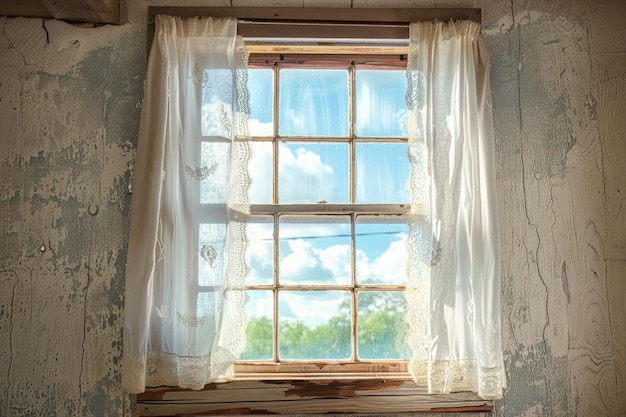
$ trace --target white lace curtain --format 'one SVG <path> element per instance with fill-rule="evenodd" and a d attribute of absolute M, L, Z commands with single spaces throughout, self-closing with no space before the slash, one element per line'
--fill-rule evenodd
<path fill-rule="evenodd" d="M 411 213 L 409 225 L 409 282 L 406 294 L 409 307 L 410 344 L 414 352 L 410 370 L 417 383 L 428 386 L 430 393 L 447 393 L 457 391 L 471 391 L 486 399 L 500 399 L 505 383 L 501 350 L 499 220 L 496 199 L 494 141 L 489 73 L 489 55 L 480 35 L 480 26 L 477 22 L 464 21 L 460 22 L 422 22 L 411 25 L 407 75 L 408 133 L 409 137 Z"/>
<path fill-rule="evenodd" d="M 237 23 L 236 19 L 209 19 L 156 16 L 155 34 L 149 58 L 136 158 L 127 268 L 122 379 L 123 389 L 129 392 L 143 392 L 146 386 L 169 385 L 199 389 L 216 378 L 227 375 L 245 345 L 244 279 L 247 273 L 245 263 L 248 174 L 247 118 L 249 113 L 247 91 L 247 52 L 242 40 L 236 36 Z"/>
<path fill-rule="evenodd" d="M 198 389 L 221 376 L 227 376 L 245 343 L 244 282 L 247 271 L 245 263 L 248 173 L 247 122 L 247 53 L 242 40 L 236 36 L 236 19 L 182 18 L 158 16 L 148 69 L 136 160 L 127 268 L 122 383 L 127 392 L 143 392 L 146 386 L 170 385 Z M 500 266 L 488 54 L 480 36 L 480 25 L 472 22 L 412 24 L 407 79 L 411 212 L 409 227 L 409 278 L 407 291 L 409 332 L 414 355 L 410 369 L 417 383 L 428 387 L 431 393 L 474 391 L 487 400 L 501 397 L 504 378 L 500 342 Z"/>

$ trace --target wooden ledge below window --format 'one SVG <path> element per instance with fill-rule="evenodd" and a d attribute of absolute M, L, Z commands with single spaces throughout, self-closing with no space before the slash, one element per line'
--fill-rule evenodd
<path fill-rule="evenodd" d="M 431 413 L 492 412 L 492 402 L 481 399 L 473 393 L 427 394 L 424 389 L 415 385 L 412 381 L 390 378 L 342 379 L 317 379 L 305 380 L 301 379 L 239 380 L 221 383 L 209 384 L 202 390 L 196 391 L 165 387 L 153 388 L 137 396 L 136 416 L 183 416 L 274 414 L 389 413 Z"/>

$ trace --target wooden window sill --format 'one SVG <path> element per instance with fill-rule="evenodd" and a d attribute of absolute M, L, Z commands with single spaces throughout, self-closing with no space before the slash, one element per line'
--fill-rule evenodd
<path fill-rule="evenodd" d="M 136 416 L 168 416 L 274 414 L 376 413 L 430 413 L 492 412 L 492 402 L 481 399 L 473 393 L 433 394 L 426 393 L 425 389 L 417 386 L 411 381 L 404 378 L 382 378 L 352 379 L 348 377 L 334 378 L 320 376 L 314 379 L 244 379 L 207 385 L 203 390 L 195 391 L 169 387 L 153 388 L 137 396 Z"/>

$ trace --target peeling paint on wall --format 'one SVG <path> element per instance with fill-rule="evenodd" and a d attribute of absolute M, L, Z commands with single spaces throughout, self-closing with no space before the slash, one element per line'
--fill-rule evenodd
<path fill-rule="evenodd" d="M 626 4 L 619 0 L 566 2 L 555 0 L 532 2 L 526 0 L 440 1 L 393 2 L 395 7 L 483 7 L 483 34 L 491 55 L 498 184 L 502 223 L 503 283 L 502 303 L 505 361 L 509 386 L 503 399 L 495 403 L 494 416 L 626 416 L 626 305 L 625 213 L 626 173 L 626 26 L 620 24 L 626 14 Z M 148 1 L 128 5 L 131 24 L 82 29 L 54 20 L 0 18 L 0 416 L 131 416 L 133 399 L 119 391 L 124 277 L 134 152 L 143 91 L 146 56 L 145 15 Z M 329 2 L 254 0 L 245 5 L 329 6 Z M 381 7 L 379 0 L 343 1 L 342 7 Z M 244 5 L 226 1 L 218 6 Z"/>
<path fill-rule="evenodd" d="M 0 234 L 0 270 L 4 279 L 0 296 L 0 351 L 4 360 L 0 366 L 0 415 L 72 415 L 117 416 L 130 413 L 130 399 L 120 391 L 119 378 L 124 278 L 130 197 L 127 188 L 133 159 L 144 68 L 141 36 L 134 36 L 123 27 L 106 27 L 90 30 L 76 29 L 62 22 L 42 22 L 36 19 L 2 19 L 3 72 L 0 105 L 1 134 L 0 175 L 0 210 L 3 228 Z M 50 46 L 70 33 L 71 40 L 59 47 Z"/>

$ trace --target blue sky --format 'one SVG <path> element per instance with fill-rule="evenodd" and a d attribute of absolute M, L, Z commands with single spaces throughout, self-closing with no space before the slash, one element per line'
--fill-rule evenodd
<path fill-rule="evenodd" d="M 334 136 L 347 137 L 349 133 L 348 74 L 345 70 L 291 70 L 281 70 L 279 136 Z M 331 222 L 295 222 L 293 218 L 284 218 L 279 227 L 279 268 L 281 281 L 288 284 L 349 284 L 351 255 L 349 217 L 340 217 Z M 347 143 L 316 143 L 298 141 L 279 144 L 279 203 L 308 203 L 323 200 L 340 203 L 349 202 L 349 148 Z M 357 96 L 355 134 L 361 138 L 404 137 L 405 97 L 406 84 L 404 71 L 384 71 L 358 70 L 355 83 Z M 356 203 L 403 203 L 409 200 L 405 185 L 408 174 L 405 143 L 376 143 L 358 143 L 356 150 Z M 356 255 L 356 270 L 361 279 L 382 284 L 403 284 L 406 254 L 404 247 L 405 225 L 400 223 L 385 224 L 371 217 L 361 217 L 357 222 Z M 332 316 L 344 294 L 338 291 L 319 294 L 308 292 L 287 294 L 279 304 L 280 315 L 286 319 L 299 320 L 313 326 Z M 273 74 L 271 69 L 252 69 L 249 73 L 251 115 L 250 128 L 253 136 L 270 137 L 274 134 L 272 106 Z M 251 268 L 250 284 L 270 284 L 273 268 L 272 225 L 267 218 L 249 224 L 249 263 Z M 250 196 L 252 203 L 271 203 L 272 167 L 272 145 L 267 142 L 254 145 L 250 170 L 253 181 Z M 271 293 L 253 293 L 247 310 L 253 315 L 271 315 Z"/>

